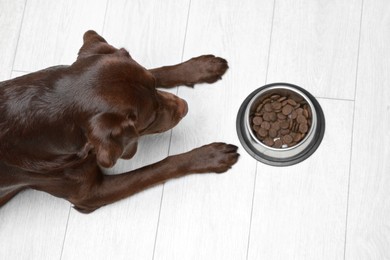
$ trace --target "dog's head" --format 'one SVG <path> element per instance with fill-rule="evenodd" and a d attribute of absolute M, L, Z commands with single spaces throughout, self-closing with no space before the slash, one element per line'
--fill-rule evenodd
<path fill-rule="evenodd" d="M 95 150 L 98 163 L 104 167 L 110 167 L 114 165 L 118 158 L 129 159 L 135 154 L 139 136 L 167 131 L 176 125 L 186 115 L 188 110 L 186 102 L 178 97 L 167 92 L 156 90 L 156 81 L 152 74 L 133 60 L 127 51 L 123 49 L 117 49 L 110 45 L 100 36 L 95 32 L 89 31 L 84 34 L 84 43 L 79 53 L 78 59 L 73 66 L 83 68 L 90 66 L 93 76 L 86 74 L 85 80 L 92 80 L 94 86 L 90 88 L 93 93 L 89 100 L 83 101 L 85 106 L 95 113 L 89 114 L 85 128 L 89 145 Z"/>

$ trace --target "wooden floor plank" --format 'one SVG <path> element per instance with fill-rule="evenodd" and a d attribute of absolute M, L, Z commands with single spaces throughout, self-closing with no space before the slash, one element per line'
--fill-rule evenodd
<path fill-rule="evenodd" d="M 48 194 L 31 190 L 23 192 L 15 197 L 11 201 L 1 208 L 0 217 L 0 259 L 59 259 L 61 253 L 66 227 L 69 209 L 69 203 L 63 200 L 55 198 Z"/>
<path fill-rule="evenodd" d="M 102 208 L 87 216 L 72 210 L 70 217 L 63 255 L 63 259 L 152 259 L 158 221 L 162 192 L 162 185 L 160 185 L 124 200 Z M 168 1 L 117 1 L 109 1 L 103 35 L 109 43 L 117 47 L 125 47 L 134 59 L 144 66 L 150 68 L 180 62 L 184 42 L 189 2 L 180 0 Z M 171 132 L 141 138 L 136 156 L 129 161 L 121 161 L 114 168 L 109 170 L 107 174 L 115 174 L 127 171 L 159 161 L 167 156 Z"/>
<path fill-rule="evenodd" d="M 357 55 L 360 19 L 361 0 L 319 0 L 315 1 L 295 0 L 276 1 L 275 14 L 271 44 L 268 82 L 288 82 L 303 86 L 316 96 L 329 98 L 354 99 Z"/>
<path fill-rule="evenodd" d="M 390 9 L 390 2 L 385 0 L 377 1 L 365 0 L 363 9 L 360 51 L 353 135 L 350 189 L 348 217 L 348 224 L 346 246 L 346 259 L 390 259 L 390 149 L 388 145 L 390 141 L 390 107 L 389 103 L 390 97 L 390 78 L 389 74 L 390 60 L 390 38 L 389 31 L 390 19 L 389 15 Z"/>
<path fill-rule="evenodd" d="M 173 132 L 170 154 L 180 153 L 211 142 L 221 141 L 240 145 L 235 130 L 235 120 L 240 104 L 247 95 L 265 82 L 268 53 L 268 48 L 272 19 L 273 1 L 248 1 L 243 4 L 237 1 L 193 1 L 191 3 L 185 48 L 184 59 L 204 54 L 214 54 L 226 58 L 231 65 L 226 75 L 218 83 L 211 85 L 201 84 L 192 89 L 183 87 L 179 89 L 179 95 L 189 103 L 189 113 Z M 221 175 L 195 175 L 169 182 L 165 186 L 154 259 L 243 259 L 246 255 L 256 162 L 240 147 L 241 156 L 239 161 L 228 173 Z"/>
<path fill-rule="evenodd" d="M 307 160 L 294 166 L 283 168 L 270 167 L 258 164 L 256 185 L 248 259 L 342 259 L 344 255 L 345 228 L 348 191 L 350 152 L 353 109 L 353 102 L 327 99 L 320 99 L 326 117 L 326 127 L 324 139 L 318 150 Z M 297 84 L 308 90 L 315 95 L 329 98 L 354 99 L 360 17 L 360 1 L 280 1 L 276 2 L 267 82 L 285 81 Z"/>
<path fill-rule="evenodd" d="M 60 64 L 70 64 L 74 62 L 77 57 L 78 51 L 82 44 L 82 37 L 84 32 L 91 29 L 101 32 L 103 26 L 107 0 L 88 0 L 84 1 L 70 0 L 60 0 L 56 1 L 46 0 L 36 0 L 27 2 L 21 34 L 15 61 L 14 70 L 27 71 L 33 71 Z"/>
<path fill-rule="evenodd" d="M 385 0 L 364 0 L 360 46 L 359 37 L 362 0 L 324 1 L 284 0 L 238 1 L 174 0 L 164 1 L 88 0 L 84 1 L 70 0 L 0 0 L 0 80 L 57 64 L 69 64 L 73 62 L 81 45 L 83 32 L 91 28 L 102 34 L 114 46 L 127 48 L 136 61 L 148 68 L 177 63 L 198 55 L 212 53 L 226 58 L 231 66 L 223 80 L 213 85 L 198 85 L 195 89 L 179 88 L 178 94 L 189 102 L 189 113 L 174 130 L 170 144 L 171 132 L 142 139 L 136 157 L 129 161 L 121 161 L 107 174 L 115 174 L 160 160 L 168 154 L 180 153 L 213 141 L 221 141 L 239 144 L 235 131 L 235 117 L 240 104 L 249 93 L 265 83 L 285 81 L 300 85 L 319 97 L 325 112 L 327 123 L 325 138 L 317 152 L 303 163 L 287 168 L 269 167 L 255 161 L 240 147 L 241 158 L 231 171 L 223 175 L 192 176 L 172 181 L 86 215 L 69 209 L 69 203 L 40 192 L 26 190 L 0 209 L 0 259 L 214 259 L 280 259 L 344 259 L 373 259 L 390 259 L 389 147 L 390 109 L 389 75 L 389 20 L 390 4 Z"/>
<path fill-rule="evenodd" d="M 324 111 L 326 122 L 326 128 L 324 138 L 317 151 L 310 157 L 304 161 L 293 166 L 279 168 L 258 164 L 255 195 L 250 238 L 249 259 L 342 259 L 344 255 L 344 239 L 346 215 L 347 195 L 353 108 L 353 101 L 338 101 L 321 99 L 319 101 Z"/>
<path fill-rule="evenodd" d="M 10 78 L 13 64 L 21 27 L 25 5 L 26 0 L 2 0 L 0 3 L 0 9 L 2 10 L 0 13 L 0 30 L 1 34 L 0 41 L 0 80 L 5 80 Z"/>
<path fill-rule="evenodd" d="M 124 47 L 130 52 L 131 56 L 143 66 L 147 68 L 151 68 L 173 64 L 180 63 L 182 56 L 188 14 L 189 0 L 182 1 L 178 0 L 168 0 L 163 2 L 155 0 L 145 1 L 138 0 L 138 1 L 115 0 L 109 2 L 108 10 L 103 36 L 109 36 L 111 44 L 118 47 Z"/>

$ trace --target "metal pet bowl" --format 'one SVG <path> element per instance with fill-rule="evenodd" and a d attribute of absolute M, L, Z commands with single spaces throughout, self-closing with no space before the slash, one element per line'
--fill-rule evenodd
<path fill-rule="evenodd" d="M 325 130 L 325 120 L 323 112 L 317 100 L 308 92 L 302 88 L 288 83 L 275 83 L 266 85 L 255 90 L 244 100 L 238 112 L 236 124 L 237 132 L 240 141 L 246 151 L 255 159 L 266 164 L 274 166 L 288 166 L 296 164 L 306 159 L 314 153 L 322 141 Z M 298 142 L 290 147 L 285 147 L 277 148 L 268 146 L 259 140 L 251 126 L 251 117 L 261 102 L 274 95 L 286 96 L 306 104 L 310 108 L 311 116 L 311 123 L 305 136 Z"/>

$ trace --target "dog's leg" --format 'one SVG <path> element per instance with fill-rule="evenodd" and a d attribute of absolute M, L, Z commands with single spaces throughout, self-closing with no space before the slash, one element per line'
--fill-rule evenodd
<path fill-rule="evenodd" d="M 163 67 L 149 70 L 154 76 L 156 80 L 157 87 L 169 88 L 181 85 L 192 86 L 199 83 L 213 83 L 220 79 L 225 72 L 228 68 L 227 60 L 211 55 L 205 55 L 199 57 L 193 58 L 183 63 L 176 65 Z"/>
<path fill-rule="evenodd" d="M 94 180 L 92 186 L 90 180 L 88 185 L 82 184 L 79 190 L 67 198 L 70 202 L 74 203 L 74 208 L 84 213 L 89 213 L 102 206 L 109 204 L 166 181 L 173 178 L 177 178 L 192 173 L 205 173 L 212 172 L 221 173 L 227 171 L 238 159 L 237 146 L 220 143 L 212 143 L 182 154 L 170 156 L 163 160 L 154 164 L 129 172 L 118 175 L 104 175 L 99 172 L 94 174 L 86 173 L 91 176 L 94 175 L 98 180 Z"/>

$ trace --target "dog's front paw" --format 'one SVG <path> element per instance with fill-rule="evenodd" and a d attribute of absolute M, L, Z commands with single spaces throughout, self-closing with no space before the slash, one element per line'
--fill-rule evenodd
<path fill-rule="evenodd" d="M 228 68 L 228 64 L 226 60 L 222 58 L 211 55 L 205 55 L 193 58 L 186 62 L 188 67 L 187 68 L 191 71 L 191 75 L 188 79 L 187 86 L 192 86 L 198 83 L 213 83 L 222 78 L 222 75 L 226 72 Z"/>
<path fill-rule="evenodd" d="M 210 172 L 221 173 L 225 172 L 231 168 L 237 161 L 240 155 L 237 153 L 238 147 L 230 144 L 220 143 L 212 143 L 195 149 L 190 152 L 191 167 L 193 172 L 198 173 L 206 173 Z"/>

